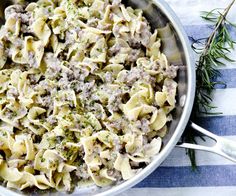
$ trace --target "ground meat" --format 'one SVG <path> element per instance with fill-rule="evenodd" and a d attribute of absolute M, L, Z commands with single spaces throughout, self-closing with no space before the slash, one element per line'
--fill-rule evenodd
<path fill-rule="evenodd" d="M 121 51 L 121 46 L 118 44 L 113 45 L 110 49 L 109 47 L 108 54 L 110 57 L 114 56 L 119 53 L 120 49 Z"/>
<path fill-rule="evenodd" d="M 95 80 L 85 83 L 84 84 L 82 88 L 82 90 L 83 92 L 87 92 L 91 90 L 93 88 L 95 84 Z"/>
<path fill-rule="evenodd" d="M 124 93 L 123 92 L 121 89 L 118 89 L 118 90 L 110 92 L 110 99 L 109 97 L 107 108 L 111 113 L 116 112 L 120 110 L 120 106 L 122 103 L 122 97 Z"/>
<path fill-rule="evenodd" d="M 7 48 L 6 47 L 5 52 L 8 58 L 12 58 L 12 57 L 14 50 L 13 48 Z"/>
<path fill-rule="evenodd" d="M 61 69 L 62 69 L 60 65 L 61 63 L 59 59 L 55 57 L 53 53 L 47 52 L 46 54 L 45 52 L 43 59 L 46 64 L 48 68 L 51 68 L 53 72 L 57 72 L 57 73 L 61 71 Z"/>
<path fill-rule="evenodd" d="M 21 20 L 22 25 L 23 24 L 25 24 L 29 25 L 32 20 L 32 14 L 29 12 L 25 12 L 22 6 L 17 4 L 15 5 L 10 6 L 5 9 L 5 18 L 6 20 L 11 17 L 17 19 Z"/>
<path fill-rule="evenodd" d="M 129 72 L 126 79 L 128 85 L 130 85 L 130 86 L 134 84 L 132 83 L 134 83 L 138 80 L 140 79 L 142 72 L 143 71 L 137 68 L 133 68 L 133 70 L 132 68 L 130 72 L 129 70 Z"/>
<path fill-rule="evenodd" d="M 53 9 L 52 7 L 47 7 L 43 9 L 43 13 L 45 17 L 49 18 L 49 17 L 53 16 L 52 8 Z"/>
<path fill-rule="evenodd" d="M 138 129 L 140 129 L 145 133 L 149 132 L 150 131 L 149 122 L 146 118 L 142 118 L 142 119 L 136 122 L 136 124 L 135 124 Z"/>
<path fill-rule="evenodd" d="M 128 30 L 127 26 L 121 24 L 113 26 L 113 33 L 116 38 L 121 38 L 125 40 L 126 41 L 129 39 L 127 38 L 131 36 L 129 32 L 128 33 L 129 29 Z M 111 13 L 110 15 L 110 19 L 111 17 L 113 21 L 114 14 Z M 120 32 L 121 30 L 122 28 L 123 30 L 125 29 L 127 30 L 126 34 L 124 31 Z M 124 21 L 126 20 L 124 19 L 123 19 Z"/>
<path fill-rule="evenodd" d="M 120 110 L 120 106 L 122 103 L 122 97 L 118 95 L 112 95 L 109 100 L 108 103 L 107 109 L 112 113 L 112 112 L 116 112 Z"/>
<path fill-rule="evenodd" d="M 87 99 L 91 97 L 92 92 L 92 88 L 96 88 L 95 85 L 95 80 L 93 80 L 93 81 L 85 83 L 81 86 L 82 93 L 81 94 L 81 98 L 86 102 Z"/>
<path fill-rule="evenodd" d="M 78 36 L 79 32 L 81 32 L 81 29 L 78 25 L 78 27 L 75 27 L 74 31 L 75 31 Z"/>
<path fill-rule="evenodd" d="M 51 101 L 51 96 L 49 95 L 45 95 L 47 96 L 40 97 L 42 98 L 35 103 L 37 103 L 43 106 L 44 107 L 49 107 L 51 105 L 52 99 Z"/>
<path fill-rule="evenodd" d="M 13 14 L 9 17 L 14 17 L 16 19 L 20 19 L 21 21 L 21 23 L 25 24 L 29 24 L 31 19 L 31 14 L 29 13 L 15 13 Z"/>
<path fill-rule="evenodd" d="M 28 61 L 31 67 L 36 68 L 38 68 L 38 65 L 36 61 L 35 54 L 36 53 L 30 52 L 28 54 Z"/>
<path fill-rule="evenodd" d="M 106 72 L 104 76 L 104 79 L 106 83 L 112 83 L 114 79 L 112 73 L 110 72 Z"/>
<path fill-rule="evenodd" d="M 153 77 L 151 76 L 142 69 L 140 68 L 135 67 L 133 68 L 125 74 L 124 74 L 122 78 L 120 78 L 120 82 L 124 82 L 125 83 L 129 86 L 132 86 L 136 81 L 141 80 L 149 82 L 147 83 L 154 82 L 155 82 L 155 78 L 151 78 Z"/>
<path fill-rule="evenodd" d="M 67 45 L 67 46 L 75 42 L 75 41 L 74 37 L 73 32 L 69 31 L 66 31 L 65 36 L 65 41 L 66 39 L 65 45 Z"/>
<path fill-rule="evenodd" d="M 20 39 L 21 38 L 16 38 L 14 42 L 14 46 L 17 48 L 19 48 L 19 49 L 23 47 L 24 43 L 24 40 Z"/>
<path fill-rule="evenodd" d="M 122 123 L 123 122 L 118 120 L 116 121 L 115 121 L 109 124 L 112 128 L 114 128 L 118 130 L 121 130 L 123 126 Z"/>
<path fill-rule="evenodd" d="M 24 11 L 23 7 L 21 5 L 15 4 L 17 5 L 12 5 L 6 8 L 5 11 L 5 19 L 7 19 L 13 14 L 19 13 L 23 13 Z"/>
<path fill-rule="evenodd" d="M 131 37 L 127 40 L 131 48 L 138 49 L 142 48 L 141 47 L 141 42 L 140 41 L 135 39 L 132 37 Z"/>
<path fill-rule="evenodd" d="M 134 36 L 133 42 L 135 42 L 136 39 L 136 42 L 140 42 L 143 46 L 147 47 L 149 43 L 150 39 L 150 38 L 152 34 L 150 30 L 150 27 L 149 27 L 147 22 L 145 21 L 146 22 L 141 22 L 138 27 L 137 26 L 136 32 Z"/>
<path fill-rule="evenodd" d="M 155 61 L 152 63 L 151 70 L 156 71 L 158 71 L 160 69 L 160 65 L 158 61 Z"/>
<path fill-rule="evenodd" d="M 148 137 L 147 136 L 143 136 L 143 145 L 149 144 L 148 143 Z"/>
<path fill-rule="evenodd" d="M 45 63 L 47 67 L 47 71 L 46 71 L 49 79 L 53 79 L 57 78 L 61 75 L 62 67 L 60 66 L 61 62 L 60 60 L 53 55 L 53 53 L 45 53 L 43 59 L 43 60 Z"/>
<path fill-rule="evenodd" d="M 66 70 L 63 69 L 60 74 L 62 78 L 63 77 L 65 80 L 70 81 L 71 81 L 75 79 L 74 72 L 73 71 L 69 69 L 64 69 Z"/>
<path fill-rule="evenodd" d="M 59 79 L 58 83 L 58 87 L 61 89 L 66 89 L 70 86 L 68 85 L 69 83 L 68 79 L 63 77 L 64 78 Z"/>
<path fill-rule="evenodd" d="M 114 178 L 118 181 L 122 179 L 122 177 L 121 173 L 117 170 L 113 169 L 109 169 L 107 173 L 108 173 L 108 175 Z"/>
<path fill-rule="evenodd" d="M 13 118 L 13 117 L 17 116 L 17 113 L 16 113 L 9 109 L 5 107 L 4 115 L 9 119 Z"/>
<path fill-rule="evenodd" d="M 150 28 L 150 27 L 146 21 L 144 22 L 142 22 L 137 26 L 136 31 L 134 35 L 131 35 L 129 32 L 125 33 L 123 31 L 121 35 L 120 30 L 123 27 L 125 28 L 126 26 L 122 26 L 118 25 L 114 26 L 113 31 L 113 33 L 115 37 L 119 37 L 127 41 L 131 48 L 136 49 L 140 49 L 142 45 L 146 47 L 147 47 L 150 41 L 150 38 L 152 35 Z M 113 14 L 111 12 L 110 16 L 111 20 L 113 18 Z"/>
<path fill-rule="evenodd" d="M 128 125 L 128 124 L 127 120 L 122 119 L 124 118 L 119 118 L 121 119 L 118 119 L 114 121 L 109 123 L 109 126 L 119 131 L 122 130 L 124 130 Z"/>
<path fill-rule="evenodd" d="M 36 84 L 38 82 L 38 78 L 33 74 L 29 74 L 27 77 L 30 81 L 31 84 Z"/>
<path fill-rule="evenodd" d="M 34 87 L 36 91 L 38 91 L 36 90 L 42 91 L 43 88 L 45 92 L 45 93 L 50 94 L 54 93 L 54 92 L 58 90 L 56 89 L 57 87 L 55 83 L 50 83 L 50 81 L 48 80 L 43 80 L 41 81 L 40 81 L 38 85 L 34 85 L 36 86 Z"/>
<path fill-rule="evenodd" d="M 81 91 L 83 89 L 81 88 L 84 83 L 83 81 L 74 80 L 72 81 L 71 81 L 67 87 L 70 87 L 68 88 L 72 89 L 77 93 Z"/>
<path fill-rule="evenodd" d="M 137 61 L 137 59 L 144 56 L 144 52 L 142 50 L 138 49 L 132 49 L 130 53 L 129 54 L 128 59 L 127 57 L 127 61 L 132 63 Z"/>
<path fill-rule="evenodd" d="M 22 24 L 21 27 L 21 32 L 24 33 L 32 33 L 28 25 Z"/>
<path fill-rule="evenodd" d="M 73 70 L 74 78 L 77 80 L 84 81 L 87 76 L 89 75 L 89 71 L 85 69 L 81 68 L 77 68 L 76 67 L 72 68 Z"/>
<path fill-rule="evenodd" d="M 165 74 L 167 77 L 172 79 L 176 78 L 178 69 L 179 69 L 179 67 L 174 65 L 169 66 L 166 70 L 165 73 Z"/>
<path fill-rule="evenodd" d="M 90 177 L 90 176 L 87 171 L 87 165 L 84 163 L 79 166 L 77 171 L 76 172 L 76 176 L 83 179 L 89 179 Z"/>
<path fill-rule="evenodd" d="M 164 81 L 163 90 L 164 91 L 166 91 L 167 92 L 169 97 L 175 96 L 176 92 L 177 84 L 175 81 L 169 79 L 168 81 L 168 79 Z M 170 100 L 168 101 L 171 105 L 170 101 L 174 103 L 171 104 L 173 104 L 175 103 L 175 99 L 169 99 Z"/>
<path fill-rule="evenodd" d="M 102 110 L 102 105 L 101 105 L 97 103 L 93 103 L 93 101 L 91 101 L 84 107 L 89 111 L 90 111 L 94 114 L 97 119 L 103 119 L 105 114 L 103 108 Z"/>
<path fill-rule="evenodd" d="M 58 122 L 57 121 L 57 120 L 55 116 L 50 115 L 49 117 L 48 115 L 47 122 L 50 123 L 52 125 Z"/>

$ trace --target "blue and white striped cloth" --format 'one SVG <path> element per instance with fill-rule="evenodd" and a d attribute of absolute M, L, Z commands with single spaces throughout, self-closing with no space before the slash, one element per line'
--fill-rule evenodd
<path fill-rule="evenodd" d="M 186 154 L 184 149 L 175 148 L 166 160 L 153 173 L 140 183 L 133 188 L 123 193 L 123 196 L 133 195 L 138 196 L 148 195 L 149 196 L 200 196 L 204 195 L 211 196 L 236 196 L 236 165 L 220 156 L 205 152 L 196 152 L 198 171 L 192 172 L 189 159 Z M 199 118 L 198 124 L 216 134 L 236 141 L 236 63 L 227 63 L 227 66 L 219 68 L 222 75 L 222 80 L 226 82 L 228 88 L 217 87 L 213 95 L 213 104 L 217 106 L 217 111 L 222 112 L 222 115 L 214 116 L 204 116 Z M 200 17 L 200 11 L 208 11 L 217 8 L 224 8 L 232 1 L 230 0 L 166 0 L 179 17 L 188 35 L 195 38 L 203 38 L 208 36 L 212 29 L 209 23 L 203 21 Z M 236 23 L 236 5 L 234 5 L 230 13 L 229 17 L 231 21 Z M 236 42 L 236 30 L 231 28 L 231 35 Z M 236 49 L 232 54 L 231 58 L 236 59 Z M 212 141 L 206 139 L 206 143 L 209 145 Z"/>

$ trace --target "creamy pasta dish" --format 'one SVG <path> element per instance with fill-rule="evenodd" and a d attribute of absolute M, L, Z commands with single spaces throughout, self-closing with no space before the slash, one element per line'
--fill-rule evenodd
<path fill-rule="evenodd" d="M 175 107 L 175 99 L 177 84 L 174 80 L 177 74 L 178 67 L 168 63 L 166 56 L 160 51 L 161 43 L 157 30 L 152 31 L 141 10 L 125 7 L 120 0 L 40 0 L 36 2 L 12 5 L 5 9 L 5 22 L 0 31 L 0 177 L 5 187 L 21 190 L 31 187 L 35 187 L 42 190 L 54 188 L 59 191 L 71 191 L 79 184 L 91 182 L 99 186 L 107 186 L 133 177 L 158 154 L 161 148 L 162 140 L 168 130 L 167 125 L 172 119 L 171 112 Z"/>

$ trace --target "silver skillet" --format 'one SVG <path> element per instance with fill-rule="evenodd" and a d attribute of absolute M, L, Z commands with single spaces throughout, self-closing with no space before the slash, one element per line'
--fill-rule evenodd
<path fill-rule="evenodd" d="M 174 43 L 166 43 L 175 45 L 181 57 L 181 65 L 178 75 L 178 84 L 177 107 L 173 116 L 173 121 L 170 126 L 169 132 L 164 139 L 163 143 L 163 147 L 160 153 L 154 157 L 151 163 L 130 180 L 120 182 L 115 185 L 103 188 L 99 188 L 94 186 L 83 188 L 77 188 L 72 195 L 82 195 L 80 196 L 95 195 L 103 196 L 110 195 L 116 195 L 140 182 L 157 168 L 165 159 L 176 145 L 187 126 L 191 127 L 204 135 L 214 139 L 216 142 L 213 147 L 209 147 L 193 144 L 184 143 L 176 146 L 180 147 L 208 151 L 218 154 L 232 161 L 236 162 L 236 143 L 215 135 L 193 123 L 194 122 L 189 122 L 190 115 L 192 110 L 195 92 L 195 82 L 196 80 L 194 59 L 192 55 L 192 51 L 186 34 L 179 20 L 173 11 L 164 0 L 123 0 L 122 2 L 129 6 L 136 8 L 142 9 L 152 28 L 164 28 L 168 23 L 172 32 L 162 40 L 169 40 Z M 13 196 L 18 196 L 24 193 L 6 189 L 2 186 L 0 186 L 0 195 Z M 0 23 L 4 23 L 3 15 L 4 9 L 7 5 L 12 4 L 10 0 L 0 0 Z M 66 193 L 52 192 L 51 193 L 47 192 L 42 194 L 36 193 L 30 193 L 30 195 L 48 195 L 57 196 L 66 195 Z M 170 56 L 169 59 L 170 63 L 176 63 L 171 58 Z M 163 50 L 165 50 L 165 44 L 164 42 Z"/>

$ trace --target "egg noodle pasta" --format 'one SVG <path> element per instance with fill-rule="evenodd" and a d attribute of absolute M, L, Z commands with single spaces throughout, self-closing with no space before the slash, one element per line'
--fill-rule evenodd
<path fill-rule="evenodd" d="M 134 176 L 158 154 L 161 148 L 162 140 L 168 129 L 167 123 L 172 120 L 171 111 L 175 108 L 177 83 L 173 80 L 177 74 L 178 66 L 171 65 L 160 49 L 161 41 L 156 30 L 152 33 L 151 29 L 141 10 L 125 7 L 120 0 L 40 0 L 32 3 L 18 4 L 7 7 L 5 11 L 5 22 L 0 31 L 0 177 L 7 187 L 21 190 L 31 187 L 36 187 L 42 190 L 53 188 L 59 191 L 72 191 L 78 182 L 92 182 L 99 186 L 106 186 L 122 180 L 128 180 Z"/>

